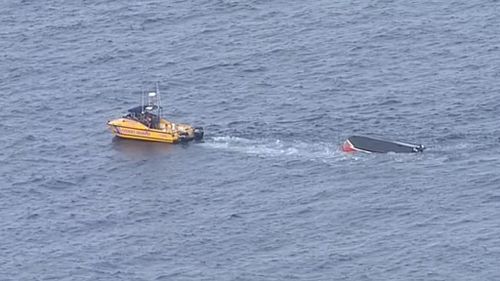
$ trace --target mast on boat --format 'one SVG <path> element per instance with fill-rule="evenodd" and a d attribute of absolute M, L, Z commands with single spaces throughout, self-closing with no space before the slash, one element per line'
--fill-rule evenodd
<path fill-rule="evenodd" d="M 144 114 L 144 97 L 145 93 L 143 89 L 140 91 L 142 92 L 141 95 L 141 113 Z"/>
<path fill-rule="evenodd" d="M 156 82 L 156 90 L 158 105 L 158 115 L 160 119 L 162 118 L 162 114 L 161 97 L 159 87 L 159 82 Z"/>

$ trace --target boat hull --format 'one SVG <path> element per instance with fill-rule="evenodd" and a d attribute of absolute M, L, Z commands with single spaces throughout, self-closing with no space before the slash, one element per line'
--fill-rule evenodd
<path fill-rule="evenodd" d="M 152 132 L 147 130 L 142 130 L 134 128 L 125 127 L 121 126 L 112 125 L 109 126 L 111 131 L 115 136 L 126 139 L 132 139 L 136 140 L 149 141 L 169 143 L 175 143 L 179 142 L 178 138 L 169 134 L 156 132 Z"/>
<path fill-rule="evenodd" d="M 346 140 L 342 146 L 342 150 L 345 152 L 355 152 L 357 151 L 371 153 L 414 153 L 423 152 L 425 146 L 417 144 L 412 144 L 400 142 L 382 140 L 361 136 L 351 136 Z"/>
<path fill-rule="evenodd" d="M 174 143 L 187 142 L 193 140 L 200 140 L 203 136 L 203 128 L 197 128 L 195 129 L 187 125 L 179 124 L 174 124 L 162 119 L 160 129 L 156 129 L 150 128 L 137 121 L 126 118 L 120 118 L 108 122 L 107 124 L 110 130 L 115 136 L 126 139 L 131 139 L 145 141 L 169 143 Z"/>

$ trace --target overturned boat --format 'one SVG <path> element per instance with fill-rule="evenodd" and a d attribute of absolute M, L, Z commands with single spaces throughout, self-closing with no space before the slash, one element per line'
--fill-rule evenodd
<path fill-rule="evenodd" d="M 358 151 L 370 153 L 387 153 L 391 152 L 396 153 L 416 153 L 423 152 L 425 148 L 422 144 L 413 144 L 395 141 L 391 141 L 376 139 L 368 137 L 360 136 L 351 136 L 343 143 L 342 147 L 342 151 L 347 152 L 354 152 Z"/>
<path fill-rule="evenodd" d="M 162 117 L 162 110 L 159 89 L 157 84 L 156 92 L 151 92 L 147 94 L 147 101 L 144 103 L 144 93 L 142 105 L 129 109 L 127 115 L 107 122 L 107 124 L 112 133 L 118 137 L 128 139 L 172 143 L 188 142 L 194 140 L 202 140 L 204 135 L 203 127 L 196 127 L 186 124 L 178 124 L 167 120 Z"/>

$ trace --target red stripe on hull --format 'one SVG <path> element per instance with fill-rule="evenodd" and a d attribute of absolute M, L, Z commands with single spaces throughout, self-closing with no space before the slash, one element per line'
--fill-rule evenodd
<path fill-rule="evenodd" d="M 351 143 L 347 140 L 343 143 L 343 144 L 341 148 L 343 152 L 352 153 L 357 151 Z"/>

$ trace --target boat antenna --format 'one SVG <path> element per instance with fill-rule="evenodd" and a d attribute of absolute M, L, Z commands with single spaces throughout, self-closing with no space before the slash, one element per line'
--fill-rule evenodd
<path fill-rule="evenodd" d="M 159 89 L 159 82 L 156 82 L 156 90 L 158 102 L 158 112 L 159 118 L 162 118 L 162 112 L 161 101 L 161 97 Z"/>
<path fill-rule="evenodd" d="M 142 89 L 141 92 L 142 92 L 141 95 L 141 113 L 144 113 L 144 98 L 145 92 L 144 94 L 144 89 Z"/>

